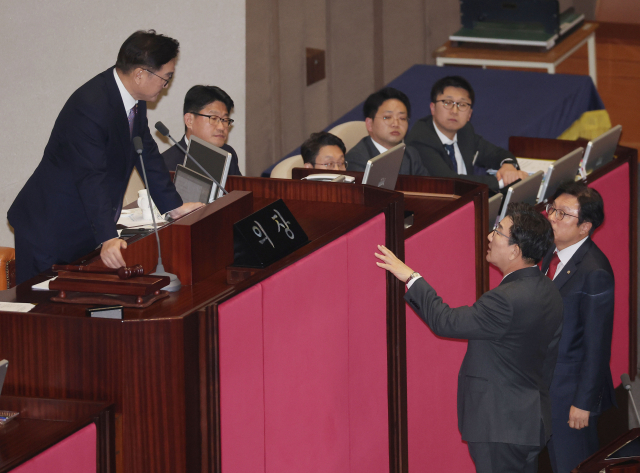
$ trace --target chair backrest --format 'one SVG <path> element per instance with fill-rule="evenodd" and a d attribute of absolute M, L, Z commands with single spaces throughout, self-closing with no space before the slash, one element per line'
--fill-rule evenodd
<path fill-rule="evenodd" d="M 0 290 L 4 290 L 13 287 L 15 284 L 15 252 L 14 248 L 8 247 L 0 247 Z"/>
<path fill-rule="evenodd" d="M 272 170 L 270 176 L 271 178 L 288 179 L 292 179 L 292 169 L 296 167 L 304 167 L 304 163 L 303 159 L 301 155 L 296 155 L 285 159 L 276 165 Z"/>
<path fill-rule="evenodd" d="M 368 132 L 364 121 L 351 121 L 336 126 L 328 131 L 331 133 L 339 137 L 344 142 L 347 152 L 357 144 L 364 137 L 368 136 Z"/>

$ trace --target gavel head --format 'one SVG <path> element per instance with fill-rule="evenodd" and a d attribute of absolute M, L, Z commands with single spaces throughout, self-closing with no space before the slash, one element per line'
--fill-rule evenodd
<path fill-rule="evenodd" d="M 131 267 L 120 267 L 117 271 L 119 278 L 124 280 L 129 279 L 133 277 L 140 276 L 144 275 L 144 270 L 142 265 L 138 264 Z"/>

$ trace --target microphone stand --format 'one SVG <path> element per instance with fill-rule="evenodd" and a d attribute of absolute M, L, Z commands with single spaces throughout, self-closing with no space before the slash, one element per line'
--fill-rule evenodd
<path fill-rule="evenodd" d="M 149 202 L 158 249 L 158 263 L 155 272 L 151 275 L 163 276 L 167 276 L 171 279 L 169 285 L 161 288 L 169 292 L 175 292 L 179 290 L 181 286 L 181 282 L 175 274 L 166 272 L 162 263 L 161 248 L 156 220 L 148 184 L 146 173 L 142 156 L 143 148 L 142 139 L 137 135 L 133 140 L 134 147 L 139 156 Z"/>
<path fill-rule="evenodd" d="M 640 426 L 640 416 L 638 415 L 638 411 L 636 407 L 634 399 L 632 394 L 632 390 L 630 378 L 628 374 L 625 373 L 621 375 L 622 386 L 623 384 L 624 389 L 628 391 L 629 397 L 632 403 L 633 408 L 635 413 L 636 420 L 638 421 L 638 425 Z"/>
<path fill-rule="evenodd" d="M 155 124 L 155 128 L 164 136 L 168 137 L 188 158 L 198 166 L 200 170 L 218 186 L 218 188 L 222 190 L 224 194 L 229 194 L 212 175 L 203 168 L 204 167 L 183 148 L 170 134 L 168 128 L 160 121 Z"/>

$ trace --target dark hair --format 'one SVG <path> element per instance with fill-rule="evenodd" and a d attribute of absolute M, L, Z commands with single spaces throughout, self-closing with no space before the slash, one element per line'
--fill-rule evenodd
<path fill-rule="evenodd" d="M 179 44 L 177 40 L 160 34 L 156 34 L 155 30 L 144 31 L 140 30 L 128 37 L 122 45 L 118 54 L 116 64 L 116 68 L 125 73 L 129 73 L 133 69 L 137 67 L 145 67 L 155 71 L 159 69 L 177 56 L 179 51 Z"/>
<path fill-rule="evenodd" d="M 410 119 L 411 113 L 411 107 L 409 99 L 403 92 L 397 89 L 389 87 L 385 87 L 369 96 L 364 103 L 363 110 L 364 117 L 373 119 L 381 105 L 386 101 L 392 99 L 398 100 L 404 104 L 407 110 L 407 115 Z"/>
<path fill-rule="evenodd" d="M 475 96 L 474 91 L 472 87 L 468 81 L 462 77 L 458 76 L 448 76 L 438 80 L 433 86 L 431 90 L 431 102 L 435 103 L 439 94 L 443 94 L 445 89 L 448 87 L 452 87 L 464 89 L 468 92 L 472 107 L 475 101 Z"/>
<path fill-rule="evenodd" d="M 230 113 L 234 107 L 234 103 L 230 96 L 222 89 L 216 86 L 196 85 L 189 89 L 185 96 L 183 108 L 183 114 L 191 112 L 199 112 L 207 105 L 213 102 L 218 101 L 222 102 L 227 108 L 228 113 Z"/>
<path fill-rule="evenodd" d="M 512 219 L 511 234 L 509 240 L 510 245 L 517 244 L 521 251 L 522 257 L 524 262 L 532 265 L 538 263 L 544 256 L 554 242 L 553 230 L 549 221 L 540 214 L 534 210 L 533 206 L 521 202 L 519 203 L 510 203 L 507 209 L 506 216 Z"/>
<path fill-rule="evenodd" d="M 304 163 L 308 163 L 315 164 L 315 160 L 321 148 L 325 146 L 338 146 L 346 155 L 346 148 L 342 140 L 338 137 L 330 133 L 322 131 L 317 133 L 312 133 L 310 137 L 301 145 L 301 153 Z"/>
<path fill-rule="evenodd" d="M 580 207 L 578 215 L 578 226 L 586 221 L 592 224 L 590 235 L 602 224 L 604 217 L 604 207 L 603 200 L 598 191 L 589 187 L 583 181 L 566 181 L 560 185 L 553 195 L 552 200 L 553 201 L 563 194 L 571 195 L 576 197 Z"/>

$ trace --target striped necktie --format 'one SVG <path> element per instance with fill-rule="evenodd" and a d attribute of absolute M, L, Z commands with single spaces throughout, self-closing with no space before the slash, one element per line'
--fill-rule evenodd
<path fill-rule="evenodd" d="M 132 138 L 133 132 L 133 128 L 135 116 L 136 114 L 137 104 L 133 107 L 132 107 L 128 115 L 129 128 L 130 132 L 130 138 Z"/>
<path fill-rule="evenodd" d="M 458 172 L 457 165 L 457 161 L 456 159 L 454 145 L 452 144 L 444 144 L 444 146 L 447 152 L 448 153 L 453 165 L 453 169 L 456 173 Z"/>

